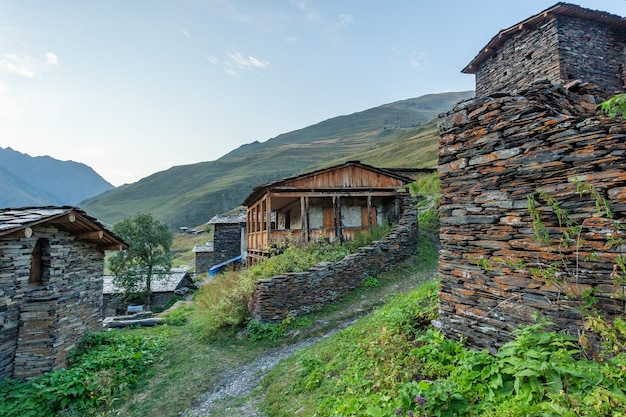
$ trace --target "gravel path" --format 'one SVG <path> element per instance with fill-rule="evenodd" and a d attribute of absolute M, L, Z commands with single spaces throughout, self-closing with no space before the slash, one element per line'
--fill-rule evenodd
<path fill-rule="evenodd" d="M 262 378 L 266 375 L 281 361 L 291 356 L 301 349 L 316 343 L 353 323 L 358 319 L 354 318 L 346 322 L 342 323 L 334 329 L 320 337 L 305 340 L 292 345 L 284 346 L 270 350 L 251 362 L 232 369 L 225 373 L 212 391 L 205 393 L 196 406 L 180 415 L 187 417 L 207 417 L 217 410 L 227 410 L 230 415 L 237 415 L 249 417 L 265 417 L 265 415 L 257 410 L 257 404 L 263 397 L 254 398 L 250 396 L 258 386 Z"/>

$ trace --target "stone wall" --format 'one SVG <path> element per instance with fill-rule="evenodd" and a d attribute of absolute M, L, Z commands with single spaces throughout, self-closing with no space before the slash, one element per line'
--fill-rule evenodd
<path fill-rule="evenodd" d="M 215 224 L 214 239 L 214 265 L 219 264 L 233 258 L 241 255 L 242 233 L 242 228 L 239 223 L 233 224 L 228 223 L 222 224 Z"/>
<path fill-rule="evenodd" d="M 526 27 L 503 41 L 495 52 L 481 64 L 476 74 L 476 96 L 481 97 L 500 91 L 514 91 L 524 87 L 538 78 L 546 78 L 555 83 L 564 83 L 574 80 L 591 80 L 609 95 L 624 90 L 624 80 L 626 61 L 624 32 L 606 24 L 569 16 L 559 15 L 542 21 L 535 26 Z"/>
<path fill-rule="evenodd" d="M 105 255 L 92 243 L 74 240 L 73 236 L 50 227 L 34 227 L 31 237 L 18 239 L 0 239 L 0 378 L 11 377 L 30 377 L 65 366 L 68 352 L 86 331 L 99 329 L 102 298 L 102 272 Z M 50 245 L 50 263 L 43 285 L 35 286 L 29 283 L 31 255 L 38 238 L 48 238 Z"/>
<path fill-rule="evenodd" d="M 556 21 L 552 19 L 543 22 L 532 29 L 519 32 L 503 42 L 497 51 L 481 64 L 476 74 L 476 96 L 480 97 L 499 90 L 512 91 L 522 86 L 526 86 L 535 79 L 544 77 L 554 81 L 560 79 L 560 70 L 558 48 L 558 33 Z"/>
<path fill-rule="evenodd" d="M 511 338 L 511 331 L 521 324 L 530 324 L 537 312 L 549 318 L 562 330 L 576 335 L 581 325 L 578 300 L 566 296 L 594 289 L 602 309 L 611 314 L 625 311 L 623 301 L 612 298 L 614 289 L 611 274 L 618 248 L 606 246 L 609 222 L 595 212 L 595 200 L 586 194 L 581 197 L 575 188 L 578 180 L 591 184 L 609 201 L 616 219 L 624 222 L 626 218 L 626 123 L 595 114 L 596 98 L 600 93 L 590 85 L 574 85 L 571 90 L 545 82 L 537 82 L 517 95 L 501 93 L 462 102 L 440 119 L 439 169 L 442 193 L 440 211 L 442 248 L 439 263 L 441 314 L 437 325 L 452 337 L 465 336 L 472 345 L 493 350 Z M 556 250 L 561 227 L 550 209 L 540 200 L 539 211 L 554 241 L 552 253 L 534 238 L 526 197 L 539 189 L 563 202 L 562 206 L 580 223 L 584 222 L 582 236 L 587 243 L 579 247 L 571 240 L 569 249 Z M 545 269 L 554 263 L 570 273 L 551 283 L 530 273 L 530 268 Z M 592 252 L 597 260 L 587 260 Z"/>
<path fill-rule="evenodd" d="M 364 279 L 390 269 L 414 254 L 417 246 L 418 238 L 417 207 L 416 200 L 407 196 L 402 199 L 402 215 L 395 230 L 384 238 L 347 256 L 339 262 L 319 264 L 305 272 L 280 275 L 267 279 L 260 280 L 255 283 L 255 291 L 249 307 L 252 317 L 262 322 L 278 322 L 290 315 L 295 317 L 308 314 L 338 299 L 361 285 Z"/>

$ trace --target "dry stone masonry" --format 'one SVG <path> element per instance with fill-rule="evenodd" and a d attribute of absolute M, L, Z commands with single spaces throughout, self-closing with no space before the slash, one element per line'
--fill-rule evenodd
<path fill-rule="evenodd" d="M 305 272 L 284 274 L 257 281 L 255 285 L 255 291 L 249 307 L 252 317 L 262 322 L 279 322 L 290 315 L 294 317 L 305 315 L 336 300 L 360 286 L 367 277 L 389 270 L 415 253 L 418 241 L 417 200 L 403 195 L 402 200 L 402 215 L 396 228 L 386 237 L 347 256 L 339 262 L 321 264 Z"/>
<path fill-rule="evenodd" d="M 565 84 L 574 80 L 592 81 L 603 91 L 610 95 L 622 90 L 626 79 L 626 21 L 620 16 L 561 2 L 507 29 L 500 31 L 479 53 L 470 64 L 463 69 L 463 73 L 476 74 L 476 96 L 481 97 L 500 91 L 511 91 L 525 87 L 538 78 L 546 78 L 557 84 Z"/>
<path fill-rule="evenodd" d="M 3 256 L 0 265 L 0 320 L 0 379 L 6 377 L 31 377 L 66 365 L 68 352 L 85 332 L 100 328 L 102 293 L 102 266 L 104 262 L 104 253 L 93 243 L 77 240 L 70 234 L 51 227 L 33 227 L 33 237 L 8 240 L 0 239 L 0 252 Z M 49 239 L 49 274 L 44 285 L 35 286 L 28 282 L 33 248 L 39 238 Z"/>
<path fill-rule="evenodd" d="M 452 337 L 464 336 L 474 346 L 493 350 L 511 338 L 511 331 L 520 325 L 532 323 L 536 313 L 547 317 L 561 329 L 577 335 L 581 328 L 580 304 L 575 296 L 593 290 L 602 310 L 610 314 L 624 314 L 624 301 L 613 297 L 616 288 L 611 277 L 616 256 L 626 248 L 607 245 L 607 240 L 613 229 L 605 217 L 596 212 L 595 201 L 587 192 L 581 197 L 576 188 L 577 182 L 592 184 L 610 204 L 616 220 L 626 222 L 626 123 L 596 114 L 596 104 L 607 97 L 594 85 L 573 82 L 565 88 L 544 80 L 516 93 L 497 93 L 463 102 L 440 118 L 439 168 L 442 194 L 440 210 L 441 225 L 440 280 L 441 315 L 437 325 Z M 583 223 L 582 236 L 586 244 L 549 252 L 535 237 L 526 198 L 539 190 L 556 198 L 578 223 Z M 538 209 L 556 247 L 561 228 L 553 212 L 538 198 Z M 544 269 L 555 263 L 569 273 L 558 281 L 550 281 L 530 273 L 531 268 Z"/>

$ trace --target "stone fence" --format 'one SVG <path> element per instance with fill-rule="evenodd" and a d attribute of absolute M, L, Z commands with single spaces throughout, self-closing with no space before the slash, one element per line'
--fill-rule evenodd
<path fill-rule="evenodd" d="M 547 317 L 560 329 L 576 336 L 581 329 L 580 295 L 593 292 L 599 308 L 610 314 L 624 313 L 624 298 L 614 297 L 615 290 L 624 291 L 623 283 L 615 283 L 614 267 L 617 256 L 626 250 L 626 245 L 608 245 L 609 237 L 625 237 L 615 232 L 612 221 L 596 211 L 595 199 L 588 191 L 581 195 L 576 188 L 578 183 L 591 184 L 609 203 L 615 219 L 623 225 L 626 218 L 626 124 L 620 120 L 609 119 L 596 112 L 596 103 L 602 99 L 592 85 L 574 83 L 567 88 L 541 81 L 516 94 L 500 93 L 463 102 L 440 118 L 439 169 L 442 195 L 440 203 L 441 238 L 440 265 L 440 320 L 435 324 L 451 337 L 465 336 L 469 344 L 493 351 L 511 338 L 511 331 L 523 324 L 531 324 L 536 313 Z M 583 225 L 581 236 L 585 243 L 576 243 L 576 237 L 568 238 L 569 247 L 560 247 L 558 240 L 564 230 L 546 201 L 546 195 L 555 198 L 576 223 Z M 535 238 L 531 213 L 527 207 L 528 197 L 531 193 L 537 196 L 537 211 L 551 238 L 551 251 Z M 540 274 L 556 267 L 559 275 Z"/>
<path fill-rule="evenodd" d="M 294 317 L 305 315 L 338 299 L 361 285 L 366 278 L 388 270 L 413 255 L 416 251 L 418 240 L 417 200 L 406 196 L 402 198 L 402 215 L 396 228 L 387 236 L 346 256 L 343 260 L 333 263 L 321 263 L 305 272 L 283 274 L 267 279 L 258 280 L 255 284 L 255 291 L 249 306 L 251 317 L 265 323 L 282 321 L 290 315 Z"/>

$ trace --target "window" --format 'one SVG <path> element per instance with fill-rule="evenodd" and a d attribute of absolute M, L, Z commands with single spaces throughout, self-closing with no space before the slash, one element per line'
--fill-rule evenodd
<path fill-rule="evenodd" d="M 49 279 L 50 257 L 50 247 L 49 240 L 44 238 L 37 239 L 37 241 L 33 250 L 31 258 L 31 266 L 29 278 L 29 284 L 36 286 L 42 286 Z"/>

